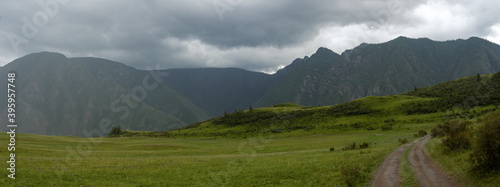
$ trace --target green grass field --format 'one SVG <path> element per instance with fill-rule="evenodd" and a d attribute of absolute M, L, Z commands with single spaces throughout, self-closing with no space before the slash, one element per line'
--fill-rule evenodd
<path fill-rule="evenodd" d="M 340 167 L 350 165 L 360 165 L 365 176 L 364 183 L 368 183 L 387 154 L 399 146 L 398 138 L 412 138 L 413 130 L 402 129 L 383 132 L 379 131 L 365 131 L 330 134 L 301 135 L 295 134 L 264 134 L 260 136 L 245 138 L 218 138 L 214 139 L 202 137 L 170 138 L 127 137 L 117 138 L 95 138 L 91 139 L 72 137 L 61 137 L 19 134 L 16 155 L 16 180 L 7 178 L 8 171 L 4 171 L 4 177 L 0 181 L 2 185 L 27 186 L 104 186 L 168 185 L 175 186 L 218 186 L 223 185 L 234 186 L 273 185 L 292 186 L 314 185 L 331 186 L 346 185 L 340 173 Z M 370 148 L 347 151 L 339 150 L 352 142 L 370 142 Z M 7 150 L 0 152 L 2 160 L 8 160 Z M 1 142 L 8 142 L 7 134 L 0 133 Z M 411 125 L 412 128 L 425 128 L 429 124 Z M 329 147 L 335 147 L 336 151 L 330 152 Z M 91 141 L 100 141 L 94 145 Z"/>

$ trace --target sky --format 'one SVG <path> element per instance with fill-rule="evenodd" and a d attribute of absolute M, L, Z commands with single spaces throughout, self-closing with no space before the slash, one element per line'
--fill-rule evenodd
<path fill-rule="evenodd" d="M 320 47 L 326 47 L 339 54 L 362 43 L 384 43 L 400 36 L 415 38 L 428 38 L 439 41 L 469 38 L 473 36 L 484 38 L 495 43 L 500 43 L 500 1 L 496 0 L 290 0 L 152 0 L 145 1 L 133 0 L 24 0 L 22 1 L 4 1 L 0 7 L 0 66 L 4 65 L 15 59 L 31 53 L 45 51 L 58 52 L 70 57 L 98 57 L 120 62 L 138 69 L 196 68 L 211 67 L 236 67 L 258 72 L 272 73 L 291 63 L 294 59 L 312 55 Z"/>

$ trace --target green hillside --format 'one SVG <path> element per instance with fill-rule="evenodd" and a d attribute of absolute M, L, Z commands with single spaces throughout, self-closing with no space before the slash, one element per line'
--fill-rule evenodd
<path fill-rule="evenodd" d="M 314 107 L 309 107 L 288 103 L 250 110 L 233 112 L 213 119 L 192 124 L 180 129 L 163 132 L 146 132 L 125 134 L 125 136 L 133 135 L 156 136 L 212 136 L 235 137 L 245 137 L 255 135 L 260 132 L 286 133 L 295 132 L 310 134 L 321 133 L 340 133 L 353 130 L 382 131 L 398 128 L 404 128 L 409 124 L 432 123 L 440 122 L 447 118 L 453 118 L 472 119 L 491 111 L 500 104 L 500 94 L 494 91 L 500 89 L 500 72 L 495 74 L 482 75 L 480 82 L 476 76 L 466 77 L 460 79 L 439 84 L 434 86 L 423 88 L 400 95 L 382 96 L 371 96 L 345 103 L 332 106 Z M 470 99 L 475 96 L 478 102 L 471 103 Z"/>
<path fill-rule="evenodd" d="M 439 98 L 441 108 L 447 108 L 458 107 L 462 109 L 469 109 L 474 106 L 479 106 L 496 105 L 500 104 L 500 95 L 497 93 L 500 89 L 500 74 L 498 72 L 494 74 L 480 75 L 461 78 L 457 80 L 438 84 L 433 86 L 421 88 L 405 93 L 407 95 L 429 98 Z"/>

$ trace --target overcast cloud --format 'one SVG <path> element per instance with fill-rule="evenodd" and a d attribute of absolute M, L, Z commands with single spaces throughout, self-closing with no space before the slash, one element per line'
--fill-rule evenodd
<path fill-rule="evenodd" d="M 226 67 L 237 67 L 255 71 L 272 72 L 290 63 L 296 58 L 312 54 L 320 47 L 328 47 L 339 54 L 362 43 L 380 43 L 402 36 L 414 38 L 426 37 L 435 40 L 467 39 L 472 36 L 481 37 L 500 44 L 500 1 L 494 0 L 342 0 L 317 0 L 313 1 L 291 0 L 177 0 L 135 1 L 111 0 L 27 0 L 3 2 L 0 8 L 0 65 L 4 65 L 14 59 L 30 53 L 44 51 L 60 52 L 69 57 L 99 57 L 121 62 L 140 69 L 151 67 L 163 68 Z M 40 6 L 41 2 L 50 6 Z"/>

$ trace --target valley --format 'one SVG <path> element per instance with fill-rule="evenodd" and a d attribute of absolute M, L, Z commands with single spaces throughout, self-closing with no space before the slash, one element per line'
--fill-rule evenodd
<path fill-rule="evenodd" d="M 453 101 L 443 92 L 430 98 L 417 97 L 412 95 L 429 95 L 441 89 L 451 89 L 450 85 L 462 85 L 454 87 L 464 92 L 455 92 L 466 94 L 469 87 L 484 84 L 495 90 L 500 84 L 495 80 L 500 74 L 483 75 L 480 83 L 475 77 L 469 77 L 410 92 L 405 94 L 379 97 L 372 96 L 333 106 L 307 107 L 289 103 L 226 114 L 218 118 L 197 123 L 180 129 L 160 132 L 123 130 L 118 135 L 109 137 L 82 138 L 70 136 L 52 136 L 21 134 L 16 135 L 17 146 L 23 149 L 16 150 L 17 180 L 0 179 L 0 183 L 16 186 L 46 185 L 57 186 L 87 185 L 118 186 L 150 185 L 157 186 L 222 186 L 254 185 L 291 186 L 303 185 L 320 186 L 365 186 L 370 184 L 375 177 L 379 168 L 388 155 L 403 145 L 402 138 L 409 142 L 418 138 L 421 130 L 431 134 L 431 129 L 448 118 L 453 118 L 472 121 L 474 128 L 481 124 L 478 121 L 495 109 L 497 105 L 485 104 L 469 108 L 457 108 L 459 103 L 444 104 Z M 459 177 L 461 182 L 482 185 L 498 183 L 498 173 L 494 173 L 485 178 L 473 178 L 462 172 L 452 173 L 452 177 Z M 413 172 L 401 170 L 401 180 L 404 185 L 419 186 L 418 180 Z M 442 147 L 434 146 L 425 149 L 432 154 L 440 153 L 437 160 L 449 157 L 448 154 L 441 154 Z M 497 94 L 486 94 L 482 99 L 487 103 L 495 102 Z M 400 168 L 409 167 L 409 163 L 403 155 Z M 8 135 L 0 133 L 0 140 L 8 142 Z M 462 165 L 462 170 L 466 172 L 471 165 Z M 441 165 L 446 172 L 451 166 Z M 440 138 L 434 138 L 430 140 L 438 143 Z M 461 96 L 457 94 L 453 98 Z"/>

